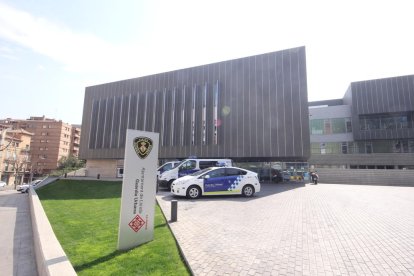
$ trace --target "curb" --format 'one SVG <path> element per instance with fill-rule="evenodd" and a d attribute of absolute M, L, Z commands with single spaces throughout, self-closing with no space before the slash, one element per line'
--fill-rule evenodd
<path fill-rule="evenodd" d="M 190 266 L 188 261 L 177 239 L 173 230 L 170 225 L 170 222 L 167 218 L 165 214 L 163 209 L 159 203 L 157 197 L 156 198 L 156 203 L 159 207 L 171 233 L 179 250 L 179 252 L 185 263 L 190 272 L 191 275 L 194 275 L 194 273 Z"/>
<path fill-rule="evenodd" d="M 38 273 L 41 276 L 52 276 L 56 275 L 63 276 L 68 276 L 77 275 L 74 269 L 61 246 L 55 235 L 39 199 L 37 194 L 31 186 L 29 192 L 29 196 L 30 212 L 32 224 L 35 256 Z"/>

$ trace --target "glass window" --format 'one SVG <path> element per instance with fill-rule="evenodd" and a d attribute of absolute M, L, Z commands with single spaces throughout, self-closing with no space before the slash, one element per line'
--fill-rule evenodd
<path fill-rule="evenodd" d="M 311 133 L 312 134 L 318 135 L 322 135 L 323 133 L 323 120 L 321 119 L 315 119 L 310 121 Z"/>
<path fill-rule="evenodd" d="M 217 165 L 217 161 L 199 161 L 199 165 L 200 169 L 203 169 L 211 167 L 215 167 Z"/>
<path fill-rule="evenodd" d="M 346 131 L 345 119 L 343 118 L 335 118 L 331 120 L 332 122 L 332 131 L 334 134 L 337 133 L 345 133 Z"/>
<path fill-rule="evenodd" d="M 226 176 L 225 170 L 224 168 L 220 168 L 220 169 L 213 170 L 205 174 L 210 176 L 210 178 L 215 178 L 222 177 Z"/>
<path fill-rule="evenodd" d="M 352 132 L 352 126 L 351 119 L 349 118 L 345 118 L 346 128 L 346 132 L 348 133 Z"/>
<path fill-rule="evenodd" d="M 226 168 L 226 175 L 229 176 L 244 175 L 248 173 L 245 171 L 233 168 Z"/>
<path fill-rule="evenodd" d="M 371 142 L 367 142 L 365 145 L 366 153 L 369 154 L 373 153 L 373 149 L 372 144 Z"/>
<path fill-rule="evenodd" d="M 366 119 L 366 121 L 367 129 L 371 130 L 372 129 L 379 129 L 380 127 L 380 122 L 379 118 L 368 118 L 370 119 Z"/>
<path fill-rule="evenodd" d="M 342 154 L 347 154 L 348 152 L 348 146 L 347 142 L 342 142 L 341 148 L 342 150 Z"/>
<path fill-rule="evenodd" d="M 324 122 L 324 133 L 322 134 L 332 134 L 332 128 L 330 119 L 325 119 Z"/>
<path fill-rule="evenodd" d="M 196 168 L 196 161 L 194 160 L 189 160 L 185 162 L 180 168 L 180 170 L 190 170 Z"/>

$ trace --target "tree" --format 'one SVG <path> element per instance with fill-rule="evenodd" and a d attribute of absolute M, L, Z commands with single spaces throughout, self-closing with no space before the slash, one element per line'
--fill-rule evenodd
<path fill-rule="evenodd" d="M 84 166 L 84 160 L 80 160 L 75 156 L 71 155 L 67 157 L 65 156 L 61 157 L 59 161 L 58 162 L 58 168 L 62 170 L 72 170 L 80 168 Z"/>

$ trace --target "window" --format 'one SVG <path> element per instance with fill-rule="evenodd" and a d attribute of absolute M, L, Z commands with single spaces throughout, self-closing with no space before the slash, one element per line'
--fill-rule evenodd
<path fill-rule="evenodd" d="M 343 118 L 334 118 L 336 119 L 331 119 L 332 125 L 332 131 L 334 134 L 337 133 L 346 133 L 346 128 L 345 119 Z"/>
<path fill-rule="evenodd" d="M 206 174 L 210 176 L 210 178 L 215 178 L 222 177 L 226 176 L 225 170 L 224 168 L 220 168 L 220 169 L 213 170 Z"/>
<path fill-rule="evenodd" d="M 185 162 L 180 168 L 180 170 L 188 170 L 195 169 L 196 167 L 196 161 L 194 160 L 189 160 Z"/>
<path fill-rule="evenodd" d="M 201 170 L 206 168 L 213 167 L 217 165 L 217 161 L 200 161 L 199 164 L 199 166 Z"/>
<path fill-rule="evenodd" d="M 330 119 L 325 119 L 324 122 L 324 134 L 332 134 L 332 131 Z"/>
<path fill-rule="evenodd" d="M 369 154 L 373 153 L 373 149 L 372 144 L 371 142 L 367 142 L 365 145 L 366 153 Z"/>
<path fill-rule="evenodd" d="M 352 133 L 352 126 L 351 119 L 349 118 L 345 118 L 346 128 L 346 132 L 350 133 L 351 131 Z"/>
<path fill-rule="evenodd" d="M 248 173 L 245 171 L 233 168 L 226 168 L 226 174 L 227 176 L 231 176 L 244 175 Z"/>
<path fill-rule="evenodd" d="M 321 119 L 315 119 L 310 121 L 311 133 L 312 134 L 318 135 L 322 135 L 323 133 L 323 120 Z"/>
<path fill-rule="evenodd" d="M 342 154 L 347 154 L 348 152 L 348 146 L 347 142 L 342 142 Z"/>

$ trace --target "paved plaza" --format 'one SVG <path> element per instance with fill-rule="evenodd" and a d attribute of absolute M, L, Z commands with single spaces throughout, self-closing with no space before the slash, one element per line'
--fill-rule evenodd
<path fill-rule="evenodd" d="M 170 224 L 183 253 L 195 275 L 414 275 L 414 187 L 376 186 L 325 184 L 314 185 L 304 184 L 263 184 L 261 193 L 251 199 L 235 196 L 209 197 L 193 200 L 171 196 L 169 192 L 158 192 L 157 198 L 166 216 L 170 219 L 170 201 L 174 199 L 178 200 L 178 221 Z"/>
<path fill-rule="evenodd" d="M 28 195 L 26 194 L 22 194 L 14 190 L 1 190 L 0 193 L 0 275 L 31 276 L 37 275 L 37 272 L 33 244 L 33 237 L 30 213 Z"/>

